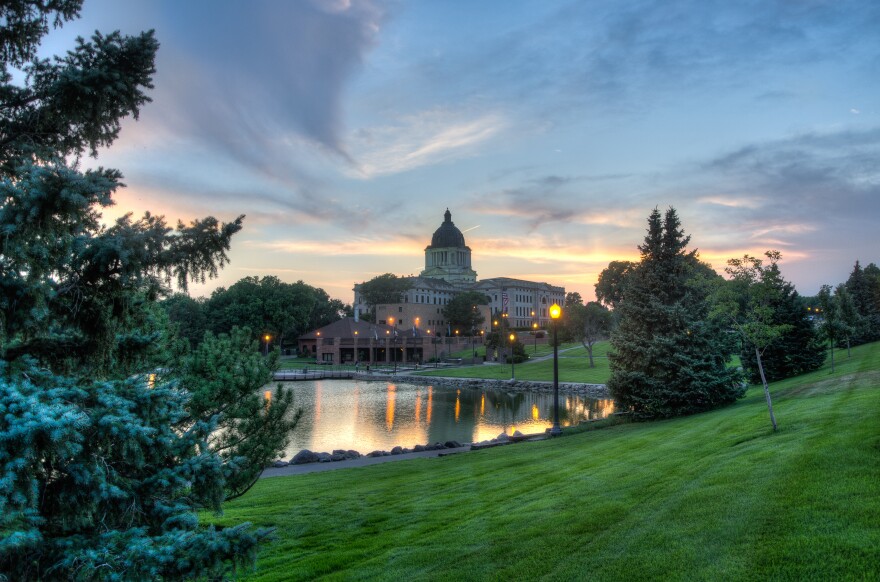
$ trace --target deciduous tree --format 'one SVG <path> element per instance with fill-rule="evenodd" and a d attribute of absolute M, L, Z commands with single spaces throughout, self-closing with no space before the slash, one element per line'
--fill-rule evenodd
<path fill-rule="evenodd" d="M 760 259 L 748 256 L 728 261 L 727 273 L 738 288 L 739 308 L 736 313 L 754 326 L 753 337 L 743 344 L 740 355 L 742 364 L 752 383 L 772 382 L 818 369 L 824 362 L 824 350 L 815 325 L 811 320 L 803 302 L 792 284 L 784 279 L 778 265 L 781 255 L 778 251 L 768 251 L 766 264 Z M 762 366 L 758 366 L 758 352 L 753 348 L 761 344 L 760 351 Z M 761 378 L 761 367 L 765 377 Z"/>
<path fill-rule="evenodd" d="M 369 312 L 369 316 L 375 321 L 376 311 L 376 306 L 383 304 L 392 304 L 402 302 L 403 294 L 412 287 L 412 283 L 409 278 L 399 277 L 391 273 L 387 273 L 378 276 L 368 281 L 361 283 L 358 288 L 361 296 L 367 306 Z"/>
<path fill-rule="evenodd" d="M 459 329 L 464 334 L 469 334 L 480 328 L 486 319 L 478 307 L 488 304 L 489 300 L 485 294 L 474 291 L 467 291 L 459 294 L 452 298 L 442 309 L 442 315 L 453 329 Z"/>
<path fill-rule="evenodd" d="M 585 305 L 581 304 L 575 304 L 568 307 L 564 310 L 565 324 L 570 334 L 576 341 L 580 341 L 587 351 L 588 355 L 590 368 L 595 367 L 593 349 L 596 343 L 609 337 L 611 329 L 612 314 L 608 309 L 597 302 L 590 302 Z"/>
<path fill-rule="evenodd" d="M 623 297 L 624 291 L 626 285 L 627 277 L 635 268 L 637 264 L 630 261 L 612 261 L 600 274 L 597 282 L 595 286 L 597 300 L 613 310 L 617 308 Z"/>

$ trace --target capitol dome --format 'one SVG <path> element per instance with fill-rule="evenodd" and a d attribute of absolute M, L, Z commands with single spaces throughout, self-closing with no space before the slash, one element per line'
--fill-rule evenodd
<path fill-rule="evenodd" d="M 444 217 L 444 221 L 434 233 L 430 244 L 425 250 L 425 268 L 419 276 L 430 278 L 442 279 L 449 282 L 467 282 L 472 283 L 476 281 L 476 274 L 471 265 L 471 249 L 466 246 L 463 234 L 454 224 L 451 219 L 451 213 L 447 207 Z"/>
<path fill-rule="evenodd" d="M 433 233 L 431 244 L 428 248 L 463 248 L 466 246 L 463 234 L 454 224 L 451 220 L 451 214 L 448 208 L 444 215 L 445 219 L 439 228 Z"/>

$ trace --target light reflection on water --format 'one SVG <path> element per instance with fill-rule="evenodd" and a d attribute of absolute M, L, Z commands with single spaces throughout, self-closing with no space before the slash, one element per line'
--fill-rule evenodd
<path fill-rule="evenodd" d="M 553 393 L 515 392 L 483 389 L 438 387 L 400 383 L 364 382 L 349 380 L 317 380 L 285 383 L 286 387 L 294 391 L 294 406 L 304 411 L 283 458 L 288 459 L 302 449 L 330 452 L 335 449 L 352 449 L 364 453 L 374 450 L 389 450 L 395 446 L 411 447 L 415 445 L 454 440 L 461 442 L 475 442 L 492 439 L 503 431 L 511 435 L 516 429 L 525 434 L 542 432 L 552 425 Z M 594 400 L 574 395 L 560 394 L 560 422 L 564 427 L 591 418 L 604 418 L 614 411 L 613 400 Z"/>

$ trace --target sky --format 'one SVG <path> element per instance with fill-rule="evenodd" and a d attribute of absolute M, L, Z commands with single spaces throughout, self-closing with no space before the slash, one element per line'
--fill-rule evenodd
<path fill-rule="evenodd" d="M 137 120 L 126 120 L 118 142 L 87 163 L 121 169 L 127 185 L 104 215 L 109 221 L 126 212 L 163 214 L 171 224 L 211 215 L 228 222 L 245 213 L 244 229 L 232 239 L 231 263 L 211 282 L 188 289 L 196 297 L 246 277 L 274 275 L 287 282 L 302 280 L 350 304 L 353 284 L 384 273 L 417 274 L 424 266 L 424 250 L 448 207 L 465 236 L 479 279 L 503 276 L 551 282 L 592 300 L 598 274 L 613 260 L 636 260 L 651 210 L 674 207 L 700 256 L 721 272 L 728 258 L 778 249 L 783 273 L 805 296 L 846 279 L 855 261 L 880 262 L 880 6 L 876 0 L 634 1 L 531 2 L 519 1 L 232 0 L 86 0 L 80 19 L 52 32 L 42 50 L 46 56 L 72 48 L 74 38 L 118 29 L 127 35 L 154 28 L 160 44 L 151 99 Z"/>

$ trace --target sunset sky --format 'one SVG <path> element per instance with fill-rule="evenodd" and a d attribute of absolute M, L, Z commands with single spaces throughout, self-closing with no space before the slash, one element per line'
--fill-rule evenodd
<path fill-rule="evenodd" d="M 350 303 L 352 284 L 383 273 L 416 274 L 423 268 L 424 250 L 448 207 L 471 248 L 478 278 L 505 276 L 548 281 L 592 299 L 597 274 L 613 259 L 636 259 L 649 211 L 674 205 L 702 258 L 721 270 L 727 258 L 779 249 L 783 273 L 806 296 L 846 278 L 855 260 L 878 262 L 880 253 L 880 2 L 798 0 L 610 2 L 418 1 L 86 1 L 81 19 L 53 32 L 43 47 L 46 56 L 71 48 L 75 36 L 120 29 L 127 34 L 153 28 L 160 43 L 152 102 L 93 163 L 121 169 L 127 186 L 105 219 L 128 211 L 164 214 L 171 222 L 212 215 L 226 221 L 246 213 L 245 229 L 233 239 L 232 262 L 215 281 L 189 289 L 195 297 L 250 275 L 275 275 L 286 281 L 302 280 Z"/>

